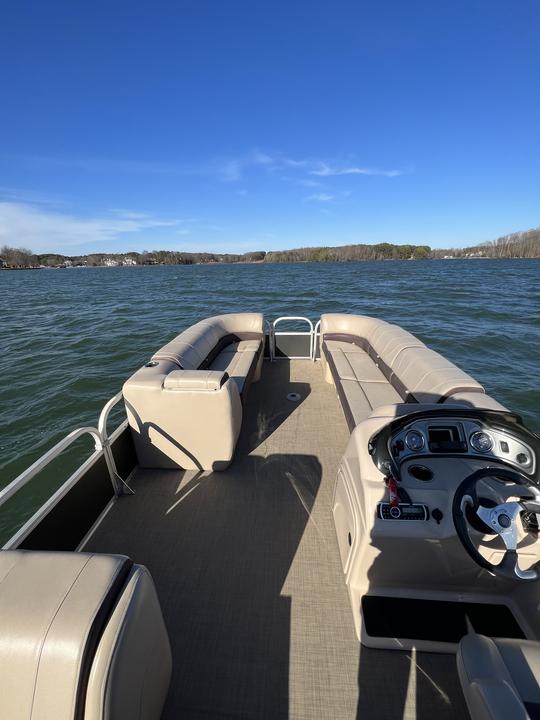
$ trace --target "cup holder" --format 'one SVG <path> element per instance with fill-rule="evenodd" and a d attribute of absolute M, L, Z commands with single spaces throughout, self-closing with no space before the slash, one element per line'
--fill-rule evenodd
<path fill-rule="evenodd" d="M 146 365 L 144 366 L 149 368 L 157 366 L 160 363 L 157 361 L 151 361 L 145 364 Z"/>
<path fill-rule="evenodd" d="M 411 476 L 420 481 L 425 482 L 431 481 L 433 478 L 433 472 L 428 467 L 420 465 L 413 465 L 408 467 L 408 472 Z"/>

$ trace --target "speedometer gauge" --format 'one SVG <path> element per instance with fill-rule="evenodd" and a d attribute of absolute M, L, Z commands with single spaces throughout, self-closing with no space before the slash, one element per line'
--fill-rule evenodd
<path fill-rule="evenodd" d="M 472 433 L 470 437 L 470 443 L 474 450 L 483 453 L 487 452 L 491 450 L 493 446 L 493 440 L 490 434 L 484 431 L 477 431 Z"/>
<path fill-rule="evenodd" d="M 405 442 L 408 448 L 413 451 L 418 451 L 422 450 L 425 444 L 425 440 L 423 435 L 419 432 L 415 430 L 412 430 L 406 433 Z"/>

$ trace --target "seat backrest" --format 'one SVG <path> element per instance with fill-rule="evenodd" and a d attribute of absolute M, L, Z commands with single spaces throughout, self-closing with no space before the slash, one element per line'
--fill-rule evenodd
<path fill-rule="evenodd" d="M 161 348 L 152 356 L 152 360 L 166 360 L 176 363 L 181 369 L 190 370 L 208 367 L 225 346 L 236 341 L 254 339 L 262 340 L 264 333 L 264 322 L 263 315 L 259 313 L 234 313 L 216 316 L 202 320 L 187 329 Z"/>
<path fill-rule="evenodd" d="M 356 342 L 365 350 L 406 402 L 439 403 L 456 393 L 484 393 L 484 388 L 475 380 L 450 361 L 428 347 L 416 337 L 399 326 L 371 317 L 340 314 L 327 314 L 321 316 L 321 332 L 322 340 L 328 337 Z"/>
<path fill-rule="evenodd" d="M 483 393 L 484 389 L 478 382 L 454 364 L 438 353 L 425 347 L 404 348 L 398 355 L 392 365 L 392 374 L 402 387 L 402 392 L 406 399 L 412 398 L 421 403 L 437 403 L 441 402 L 457 393 Z"/>
<path fill-rule="evenodd" d="M 63 552 L 0 551 L 0 717 L 17 720 L 87 720 L 85 708 L 90 687 L 95 698 L 97 685 L 103 685 L 103 672 L 96 670 L 94 662 L 112 616 L 117 615 L 120 601 L 127 602 L 126 586 L 133 582 L 134 571 L 144 570 L 136 566 L 126 557 Z M 159 640 L 160 650 L 151 645 L 144 648 L 145 653 L 154 650 L 166 661 L 157 686 L 168 685 L 170 673 L 170 648 L 159 609 L 161 626 L 154 620 L 152 632 Z M 111 656 L 104 667 L 115 692 L 120 675 L 111 675 Z M 129 632 L 114 643 L 116 653 L 129 638 Z M 92 715 L 92 720 L 104 720 L 102 701 L 101 710 Z M 149 690 L 152 695 L 156 683 L 149 676 Z M 110 719 L 131 716 L 116 712 Z M 155 596 L 152 607 L 160 607 Z M 114 628 L 118 634 L 118 622 Z M 159 714 L 147 717 L 159 718 Z"/>
<path fill-rule="evenodd" d="M 460 640 L 456 658 L 458 673 L 471 718 L 471 720 L 527 720 L 531 717 L 536 717 L 540 703 L 540 642 L 517 639 L 494 639 L 471 632 Z"/>

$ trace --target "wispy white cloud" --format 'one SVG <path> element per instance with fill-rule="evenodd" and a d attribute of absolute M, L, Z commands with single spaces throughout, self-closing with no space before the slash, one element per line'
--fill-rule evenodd
<path fill-rule="evenodd" d="M 105 242 L 110 243 L 117 240 L 125 234 L 135 234 L 146 230 L 175 227 L 179 224 L 178 220 L 161 218 L 147 214 L 125 211 L 123 216 L 107 214 L 95 217 L 80 217 L 52 211 L 24 203 L 0 202 L 0 245 L 22 246 L 37 252 L 57 251 L 61 252 L 75 246 L 90 246 Z"/>
<path fill-rule="evenodd" d="M 242 164 L 240 160 L 232 160 L 224 162 L 220 167 L 217 168 L 218 174 L 222 176 L 222 179 L 228 182 L 234 182 L 239 181 L 242 177 Z"/>
<path fill-rule="evenodd" d="M 107 211 L 111 214 L 120 218 L 128 220 L 143 220 L 148 219 L 152 216 L 149 213 L 120 208 L 114 208 Z"/>
<path fill-rule="evenodd" d="M 346 175 L 396 177 L 400 175 L 409 174 L 411 170 L 393 169 L 384 169 L 353 164 L 345 164 L 317 158 L 295 158 L 279 152 L 267 152 L 256 149 L 244 154 L 189 162 L 168 162 L 118 158 L 25 156 L 9 157 L 4 156 L 4 160 L 16 161 L 19 166 L 25 166 L 31 170 L 38 170 L 60 168 L 71 168 L 84 172 L 99 174 L 185 176 L 211 177 L 227 183 L 235 183 L 245 179 L 246 175 L 255 171 L 264 172 L 270 175 L 280 172 L 288 176 L 281 178 L 289 181 L 293 179 L 307 187 L 316 187 L 308 184 L 317 182 L 313 177 L 328 178 Z M 24 201 L 24 198 L 12 197 L 11 199 Z"/>
<path fill-rule="evenodd" d="M 321 192 L 322 193 L 316 193 L 304 198 L 308 201 L 323 202 L 329 202 L 333 200 L 334 196 L 330 194 Z"/>
<path fill-rule="evenodd" d="M 376 168 L 353 166 L 344 166 L 340 167 L 321 162 L 318 166 L 310 171 L 311 174 L 322 177 L 328 177 L 348 175 L 378 176 L 389 177 L 396 177 L 405 174 L 403 170 L 392 169 L 388 170 Z"/>
<path fill-rule="evenodd" d="M 9 202 L 19 202 L 44 205 L 57 206 L 65 205 L 66 197 L 49 193 L 20 188 L 6 187 L 0 187 L 0 202 L 4 201 Z"/>
<path fill-rule="evenodd" d="M 314 188 L 321 187 L 322 183 L 320 181 L 307 177 L 293 177 L 289 175 L 287 176 L 282 176 L 281 179 L 286 182 L 302 187 L 309 188 Z"/>

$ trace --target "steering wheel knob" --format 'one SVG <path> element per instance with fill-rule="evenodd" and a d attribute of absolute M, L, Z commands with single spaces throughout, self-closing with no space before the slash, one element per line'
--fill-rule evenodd
<path fill-rule="evenodd" d="M 509 528 L 511 524 L 511 518 L 506 514 L 502 513 L 498 516 L 497 520 L 499 524 L 502 528 Z"/>

